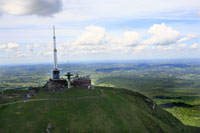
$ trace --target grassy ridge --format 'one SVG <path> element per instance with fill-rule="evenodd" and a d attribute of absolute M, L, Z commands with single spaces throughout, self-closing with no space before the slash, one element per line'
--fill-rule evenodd
<path fill-rule="evenodd" d="M 198 77 L 189 79 L 181 79 L 170 77 L 163 77 L 157 78 L 162 75 L 158 74 L 157 76 L 149 75 L 135 75 L 130 72 L 131 73 L 125 73 L 125 71 L 122 75 L 120 72 L 118 72 L 110 74 L 111 76 L 104 77 L 97 80 L 96 84 L 105 85 L 103 86 L 112 85 L 116 87 L 125 88 L 135 91 L 139 92 L 153 99 L 156 103 L 160 104 L 175 103 L 173 102 L 180 103 L 184 103 L 188 105 L 191 105 L 191 107 L 177 106 L 165 109 L 171 113 L 185 124 L 187 125 L 196 126 L 200 127 L 200 89 L 198 86 L 199 82 L 199 78 Z"/>
<path fill-rule="evenodd" d="M 38 132 L 36 133 L 44 132 L 49 124 L 53 126 L 52 132 L 145 132 L 189 132 L 193 130 L 199 130 L 197 129 L 188 127 L 184 125 L 177 119 L 157 105 L 153 108 L 154 102 L 142 95 L 138 93 L 123 89 L 106 88 L 102 87 L 97 87 L 94 91 L 90 91 L 86 89 L 80 88 L 76 88 L 69 90 L 54 93 L 50 92 L 42 92 L 37 96 L 32 99 L 45 98 L 62 98 L 63 100 L 57 100 L 35 101 L 15 104 L 3 106 L 2 104 L 0 107 L 0 132 L 17 132 L 21 133 L 26 132 Z M 95 97 L 90 99 L 87 97 Z M 77 99 L 80 98 L 85 98 L 86 99 Z M 72 100 L 67 100 L 69 98 Z M 67 98 L 65 100 L 63 98 Z"/>

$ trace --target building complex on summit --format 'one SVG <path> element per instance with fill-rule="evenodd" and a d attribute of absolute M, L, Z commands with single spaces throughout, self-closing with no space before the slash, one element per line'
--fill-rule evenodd
<path fill-rule="evenodd" d="M 53 43 L 54 47 L 53 45 L 54 59 L 54 66 L 52 76 L 45 86 L 46 86 L 48 90 L 52 91 L 68 88 L 68 89 L 72 87 L 77 87 L 90 88 L 91 86 L 91 79 L 88 77 L 79 77 L 77 74 L 74 78 L 73 76 L 74 75 L 69 72 L 64 76 L 67 76 L 67 79 L 63 78 L 60 77 L 60 69 L 59 71 L 58 66 L 57 54 L 56 43 L 55 28 L 53 25 Z"/>

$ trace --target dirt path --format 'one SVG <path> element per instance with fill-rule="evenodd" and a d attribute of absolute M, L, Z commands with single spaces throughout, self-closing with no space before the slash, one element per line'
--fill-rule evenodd
<path fill-rule="evenodd" d="M 70 101 L 85 100 L 92 100 L 96 99 L 105 98 L 105 96 L 92 96 L 88 97 L 84 97 L 70 98 L 51 98 L 37 99 L 30 99 L 17 101 L 13 102 L 5 103 L 1 103 L 0 106 L 4 105 L 8 105 L 20 103 L 30 102 L 37 101 Z"/>

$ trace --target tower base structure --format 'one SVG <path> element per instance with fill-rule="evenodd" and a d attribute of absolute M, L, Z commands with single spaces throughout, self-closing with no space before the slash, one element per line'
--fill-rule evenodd
<path fill-rule="evenodd" d="M 49 82 L 48 80 L 45 86 L 45 87 L 47 90 L 48 91 L 57 91 L 65 89 L 69 88 L 68 87 L 68 83 L 66 79 L 50 79 Z"/>
<path fill-rule="evenodd" d="M 54 69 L 53 72 L 53 79 L 56 80 L 56 79 L 59 80 L 60 78 L 60 71 L 58 69 Z"/>

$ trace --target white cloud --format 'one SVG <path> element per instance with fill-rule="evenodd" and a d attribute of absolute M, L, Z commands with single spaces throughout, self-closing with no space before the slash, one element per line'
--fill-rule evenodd
<path fill-rule="evenodd" d="M 18 15 L 33 15 L 46 16 L 50 16 L 60 11 L 62 7 L 62 0 L 0 0 L 0 8 L 5 12 L 9 14 Z"/>
<path fill-rule="evenodd" d="M 136 52 L 140 52 L 146 48 L 147 48 L 147 45 L 139 45 L 135 47 L 134 50 Z"/>
<path fill-rule="evenodd" d="M 166 26 L 166 24 L 164 23 L 160 24 L 154 24 L 151 28 L 150 26 L 149 33 L 153 34 L 152 35 L 152 37 L 144 41 L 143 44 L 154 45 L 168 45 L 174 43 L 176 43 L 179 38 L 179 32 L 175 30 L 171 27 Z"/>
<path fill-rule="evenodd" d="M 143 58 L 149 55 L 144 53 L 149 53 L 154 54 L 154 52 L 158 54 L 164 52 L 175 52 L 173 53 L 185 51 L 188 49 L 192 51 L 192 48 L 196 48 L 200 46 L 197 44 L 190 45 L 174 43 L 174 45 L 166 45 L 166 40 L 175 40 L 172 42 L 176 42 L 181 40 L 184 41 L 194 37 L 194 34 L 189 34 L 185 37 L 181 39 L 179 37 L 175 37 L 179 39 L 174 39 L 170 35 L 166 38 L 161 35 L 161 38 L 158 33 L 166 35 L 171 33 L 174 35 L 179 34 L 179 32 L 170 27 L 168 27 L 164 24 L 156 25 L 155 23 L 149 30 L 153 35 L 148 39 L 144 41 L 151 40 L 152 38 L 157 39 L 157 43 L 158 45 L 154 45 L 154 43 L 145 43 L 139 40 L 143 39 L 138 32 L 132 31 L 127 31 L 123 32 L 122 30 L 116 31 L 115 33 L 112 31 L 108 31 L 103 27 L 91 25 L 85 27 L 85 31 L 83 31 L 81 35 L 80 32 L 74 40 L 69 40 L 65 43 L 59 42 L 57 46 L 58 52 L 58 60 L 61 61 L 66 60 L 66 58 L 70 58 L 74 56 L 78 58 L 80 57 L 87 56 L 96 59 L 99 55 L 105 58 L 110 55 L 116 55 L 120 57 L 126 56 L 128 58 L 137 54 L 143 54 Z M 14 59 L 16 55 L 28 60 L 33 58 L 36 60 L 51 60 L 53 55 L 53 45 L 51 40 L 51 43 L 39 44 L 20 45 L 16 43 L 11 43 L 0 45 L 0 51 L 3 51 L 7 55 L 12 55 Z M 165 34 L 163 30 L 166 32 Z"/>
<path fill-rule="evenodd" d="M 26 46 L 29 53 L 30 52 L 34 52 L 35 49 L 40 47 L 40 44 L 31 44 Z"/>
<path fill-rule="evenodd" d="M 126 31 L 128 32 L 124 32 L 124 41 L 123 42 L 128 45 L 133 45 L 137 43 L 137 42 L 140 38 L 140 37 L 139 33 L 131 31 Z"/>
<path fill-rule="evenodd" d="M 161 45 L 153 47 L 152 49 L 162 51 L 169 51 L 167 52 L 171 51 L 175 52 L 179 51 L 183 52 L 182 51 L 186 50 L 186 51 L 190 49 L 188 48 L 198 48 L 199 46 L 199 45 L 195 43 L 196 44 L 190 45 L 186 44 L 182 44 L 168 45 Z"/>
<path fill-rule="evenodd" d="M 0 49 L 5 51 L 6 50 L 16 49 L 20 48 L 19 44 L 15 43 L 10 43 L 6 44 L 0 45 Z"/>
<path fill-rule="evenodd" d="M 188 34 L 187 36 L 180 39 L 179 38 L 180 33 L 172 28 L 167 26 L 163 23 L 161 24 L 154 24 L 154 25 L 150 27 L 149 31 L 152 35 L 152 37 L 142 42 L 139 42 L 140 38 L 140 36 L 138 32 L 132 31 L 126 31 L 121 33 L 123 34 L 118 34 L 118 37 L 114 36 L 108 32 L 107 32 L 105 28 L 98 26 L 91 25 L 86 27 L 86 31 L 81 35 L 77 38 L 75 42 L 70 44 L 71 45 L 64 45 L 66 46 L 61 49 L 65 49 L 70 50 L 71 48 L 71 53 L 82 54 L 92 54 L 101 53 L 105 54 L 106 53 L 110 53 L 114 52 L 123 53 L 140 52 L 146 49 L 150 46 L 156 44 L 158 45 L 157 49 L 164 50 L 181 50 L 187 47 L 187 45 L 185 44 L 176 44 L 178 41 L 180 42 L 184 41 L 189 40 L 195 37 L 195 35 L 193 34 Z M 173 46 L 167 46 L 172 43 L 176 45 Z"/>
<path fill-rule="evenodd" d="M 179 44 L 181 45 L 174 46 L 174 49 L 178 51 L 179 50 L 181 50 L 187 47 L 189 45 L 185 44 Z"/>
<path fill-rule="evenodd" d="M 163 50 L 161 51 L 173 50 L 174 48 L 174 46 L 163 46 L 159 45 L 160 46 L 154 47 L 154 49 Z"/>
<path fill-rule="evenodd" d="M 195 34 L 188 34 L 188 35 L 184 37 L 179 39 L 177 42 L 178 43 L 190 40 L 197 37 L 196 36 Z"/>
<path fill-rule="evenodd" d="M 8 49 L 12 49 L 19 48 L 19 44 L 15 43 L 8 43 L 7 46 Z"/>
<path fill-rule="evenodd" d="M 178 45 L 178 46 L 182 48 L 187 47 L 187 44 L 182 44 Z"/>
<path fill-rule="evenodd" d="M 77 48 L 83 50 L 87 50 L 89 51 L 85 53 L 93 53 L 104 52 L 104 53 L 113 51 L 112 52 L 116 51 L 123 53 L 127 53 L 128 50 L 129 52 L 130 47 L 127 46 L 132 45 L 136 45 L 136 44 L 140 38 L 140 37 L 139 33 L 133 31 L 129 31 L 123 32 L 122 36 L 116 37 L 106 32 L 106 29 L 102 27 L 92 25 L 85 27 L 86 31 L 86 32 L 81 35 L 78 37 L 77 37 L 76 41 L 73 45 Z M 80 50 L 79 51 L 80 54 Z"/>
<path fill-rule="evenodd" d="M 198 11 L 197 15 L 200 16 L 200 11 Z"/>
<path fill-rule="evenodd" d="M 23 49 L 19 44 L 15 43 L 10 43 L 6 44 L 0 45 L 0 51 L 1 51 L 7 54 L 11 54 L 17 56 L 21 56 L 22 54 L 22 49 Z"/>
<path fill-rule="evenodd" d="M 33 53 L 36 55 L 40 57 L 53 56 L 53 43 L 52 42 L 48 43 L 41 45 L 37 47 L 37 46 L 33 48 L 38 48 L 37 53 L 38 54 Z M 62 51 L 61 49 L 60 51 L 60 46 L 57 45 L 57 48 L 59 52 L 60 55 Z"/>
<path fill-rule="evenodd" d="M 0 45 L 0 50 L 2 50 L 6 48 L 6 45 Z"/>
<path fill-rule="evenodd" d="M 139 43 L 140 36 L 138 32 L 132 31 L 128 31 L 122 32 L 120 31 L 117 35 L 111 34 L 108 32 L 106 32 L 106 29 L 102 27 L 94 26 L 89 26 L 85 29 L 88 30 L 79 37 L 78 38 L 75 44 L 77 47 L 75 48 L 79 49 L 78 52 L 74 52 L 77 54 L 79 53 L 86 54 L 95 54 L 102 53 L 100 54 L 113 53 L 124 54 L 135 51 L 139 52 L 140 51 L 146 48 L 146 46 L 139 46 L 136 48 L 135 48 Z M 89 45 L 81 45 L 83 44 L 91 44 Z"/>
<path fill-rule="evenodd" d="M 190 48 L 195 49 L 199 47 L 200 45 L 196 43 L 195 43 L 191 45 Z"/>
<path fill-rule="evenodd" d="M 86 29 L 86 32 L 77 38 L 77 42 L 78 44 L 91 45 L 97 45 L 105 43 L 105 30 L 104 28 L 92 25 L 88 26 L 84 29 Z"/>

